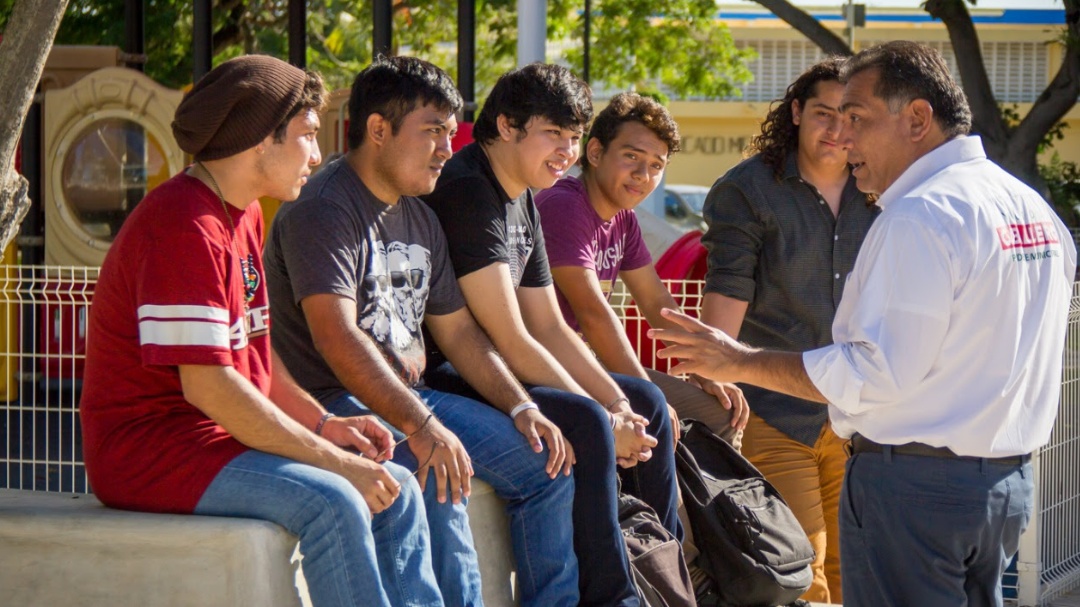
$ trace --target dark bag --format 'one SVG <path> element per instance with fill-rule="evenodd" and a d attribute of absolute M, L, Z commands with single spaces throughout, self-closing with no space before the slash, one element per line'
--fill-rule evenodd
<path fill-rule="evenodd" d="M 661 523 L 652 508 L 634 496 L 620 493 L 618 515 L 629 559 L 631 572 L 643 607 L 697 607 L 694 597 L 694 591 L 684 558 L 681 545 Z"/>
<path fill-rule="evenodd" d="M 798 521 L 775 488 L 736 450 L 717 436 L 704 423 L 694 420 L 682 419 L 682 437 L 676 449 L 676 470 L 684 504 L 699 554 L 697 563 L 711 578 L 720 604 L 735 607 L 770 607 L 790 604 L 809 588 L 813 577 L 811 567 L 815 553 Z"/>

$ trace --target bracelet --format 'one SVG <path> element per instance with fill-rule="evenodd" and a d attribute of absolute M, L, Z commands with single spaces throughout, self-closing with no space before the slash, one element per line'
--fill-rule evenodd
<path fill-rule="evenodd" d="M 530 400 L 526 400 L 512 409 L 509 414 L 512 419 L 516 419 L 517 415 L 527 410 L 539 410 L 538 405 L 534 402 Z"/>
<path fill-rule="evenodd" d="M 629 399 L 624 396 L 619 396 L 613 401 L 608 405 L 605 408 L 609 411 L 621 402 L 625 403 L 629 405 Z"/>
<path fill-rule="evenodd" d="M 608 414 L 611 421 L 611 429 L 613 434 L 616 428 L 616 419 L 613 414 L 609 411 Z"/>
<path fill-rule="evenodd" d="M 314 429 L 314 434 L 320 436 L 321 436 L 321 432 L 327 420 L 337 416 L 333 413 L 327 412 L 320 418 Z"/>
<path fill-rule="evenodd" d="M 414 431 L 403 438 L 395 442 L 392 447 L 395 448 L 406 442 L 425 428 L 433 417 L 433 412 L 429 412 L 424 420 Z M 390 451 L 391 446 L 379 452 L 376 457 L 377 458 L 381 457 Z M 439 445 L 436 442 L 433 446 L 432 451 L 428 458 L 428 462 L 433 455 L 435 447 Z"/>

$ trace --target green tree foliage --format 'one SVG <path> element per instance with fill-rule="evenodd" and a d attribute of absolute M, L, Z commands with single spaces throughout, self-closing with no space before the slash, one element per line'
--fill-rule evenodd
<path fill-rule="evenodd" d="M 720 97 L 737 93 L 737 86 L 751 78 L 745 62 L 753 53 L 736 49 L 725 26 L 719 21 L 713 0 L 592 0 L 592 41 L 590 70 L 594 87 L 621 89 L 632 86 L 647 90 L 662 88 L 677 97 Z M 356 73 L 371 61 L 372 6 L 370 0 L 308 0 L 308 66 L 321 72 L 331 88 L 348 87 Z M 243 53 L 258 52 L 287 57 L 287 0 L 213 0 L 215 63 Z M 457 0 L 393 0 L 393 52 L 418 56 L 434 62 L 456 77 Z M 145 0 L 146 73 L 166 86 L 178 88 L 191 82 L 192 1 L 188 0 Z M 516 0 L 477 0 L 477 33 L 476 81 L 478 97 L 483 97 L 499 75 L 515 66 L 517 35 Z M 124 0 L 81 0 L 70 5 L 57 36 L 56 44 L 96 44 L 124 46 Z M 548 40 L 561 41 L 558 52 L 547 60 L 562 62 L 581 73 L 584 0 L 548 0 Z M 12 0 L 0 0 L 0 29 L 2 25 Z"/>
<path fill-rule="evenodd" d="M 718 20 L 715 0 L 612 0 L 594 3 L 590 56 L 590 76 L 597 82 L 620 89 L 632 86 L 641 89 L 657 88 L 670 91 L 677 98 L 695 97 L 720 98 L 739 94 L 738 85 L 749 81 L 753 77 L 746 64 L 757 55 L 752 50 L 736 48 L 727 26 Z M 580 69 L 584 47 L 578 45 L 566 49 L 566 60 Z M 573 19 L 572 39 L 579 40 L 583 37 L 582 19 Z"/>
<path fill-rule="evenodd" d="M 148 59 L 145 65 L 147 74 L 164 85 L 176 88 L 190 82 L 193 64 L 191 54 L 192 2 L 183 0 L 147 0 L 145 8 L 145 49 Z M 124 0 L 95 0 L 70 2 L 54 42 L 57 45 L 107 45 L 124 48 Z"/>
<path fill-rule="evenodd" d="M 1080 226 L 1080 168 L 1075 162 L 1063 161 L 1055 151 L 1049 162 L 1040 164 L 1039 171 L 1050 192 L 1050 199 L 1055 209 L 1066 225 L 1074 229 Z"/>

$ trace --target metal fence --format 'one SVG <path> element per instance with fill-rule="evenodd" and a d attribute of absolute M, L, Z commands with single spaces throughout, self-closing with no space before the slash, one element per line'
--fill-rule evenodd
<path fill-rule="evenodd" d="M 79 267 L 0 266 L 0 430 L 4 443 L 0 447 L 0 487 L 69 492 L 87 492 L 87 484 L 81 456 L 81 434 L 77 410 L 84 359 L 88 309 L 97 277 L 97 268 Z"/>
<path fill-rule="evenodd" d="M 0 440 L 0 487 L 60 492 L 88 492 L 88 486 L 82 461 L 78 405 L 85 354 L 87 315 L 97 277 L 97 268 L 0 265 Z M 1059 416 L 1049 444 L 1033 458 L 1038 499 L 1032 524 L 1022 540 L 1014 571 L 1004 581 L 1006 597 L 1014 604 L 1025 606 L 1046 605 L 1050 600 L 1080 586 L 1080 454 L 1080 286 L 1075 290 L 1070 312 Z M 612 303 L 625 323 L 632 343 L 643 355 L 643 362 L 664 370 L 667 361 L 655 357 L 658 346 L 644 334 L 649 327 L 620 282 L 612 295 Z M 697 315 L 701 307 L 703 281 L 667 281 L 669 288 L 684 309 Z"/>

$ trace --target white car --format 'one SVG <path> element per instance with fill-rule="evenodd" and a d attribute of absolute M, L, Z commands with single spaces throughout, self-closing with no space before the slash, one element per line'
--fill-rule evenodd
<path fill-rule="evenodd" d="M 703 219 L 703 207 L 710 188 L 705 186 L 684 184 L 669 184 L 665 186 L 664 201 L 664 216 L 667 221 L 685 231 L 693 229 L 705 230 L 705 223 Z"/>

